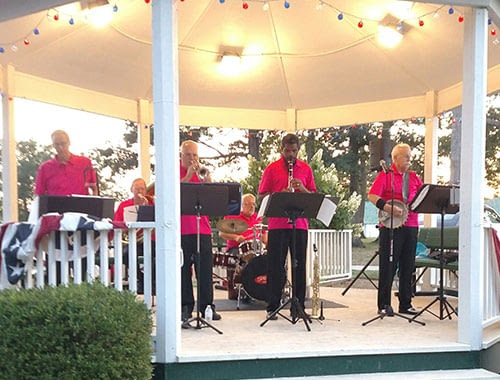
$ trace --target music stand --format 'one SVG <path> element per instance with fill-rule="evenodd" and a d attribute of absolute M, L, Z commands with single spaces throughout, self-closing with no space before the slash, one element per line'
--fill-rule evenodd
<path fill-rule="evenodd" d="M 290 249 L 292 268 L 292 293 L 289 299 L 270 314 L 260 325 L 262 327 L 278 313 L 284 318 L 293 324 L 302 318 L 308 331 L 311 331 L 309 324 L 311 320 L 306 314 L 299 301 L 296 295 L 296 271 L 297 263 L 295 258 L 296 234 L 296 221 L 298 217 L 316 218 L 325 196 L 319 193 L 302 193 L 278 192 L 270 195 L 268 200 L 266 209 L 264 211 L 264 215 L 268 217 L 288 217 L 292 225 L 292 245 L 293 249 Z M 291 304 L 292 318 L 290 319 L 279 312 L 289 304 Z"/>
<path fill-rule="evenodd" d="M 208 216 L 222 216 L 227 215 L 228 205 L 228 187 L 219 184 L 203 183 L 181 183 L 181 215 L 196 215 L 197 238 L 196 253 L 194 259 L 196 266 L 197 279 L 201 278 L 200 267 L 201 258 L 200 253 L 200 223 L 201 215 Z M 209 327 L 221 334 L 224 333 L 209 323 L 201 316 L 200 309 L 200 294 L 201 284 L 199 280 L 197 284 L 196 316 L 188 320 L 184 326 L 192 327 L 196 329 L 200 329 L 204 327 Z M 192 321 L 196 321 L 196 326 L 190 326 Z"/>
<path fill-rule="evenodd" d="M 449 303 L 444 294 L 444 287 L 443 283 L 444 271 L 444 214 L 456 214 L 459 210 L 459 205 L 450 203 L 452 190 L 459 189 L 455 186 L 425 184 L 420 190 L 410 205 L 410 209 L 419 213 L 441 214 L 440 246 L 439 265 L 440 279 L 438 295 L 433 301 L 426 306 L 417 314 L 412 319 L 412 321 L 426 311 L 442 320 L 446 318 L 451 319 L 453 313 L 458 316 L 457 312 L 453 306 Z M 430 306 L 439 301 L 440 311 L 438 315 L 429 310 Z M 443 314 L 446 309 L 446 315 Z"/>

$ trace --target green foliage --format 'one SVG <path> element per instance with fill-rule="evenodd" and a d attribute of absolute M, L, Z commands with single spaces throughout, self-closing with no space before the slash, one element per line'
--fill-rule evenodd
<path fill-rule="evenodd" d="M 36 175 L 39 165 L 43 162 L 51 158 L 52 154 L 51 146 L 44 146 L 38 145 L 35 141 L 30 139 L 31 140 L 19 142 L 17 145 L 17 160 L 18 182 L 18 198 L 19 220 L 27 220 L 31 203 L 33 196 Z"/>
<path fill-rule="evenodd" d="M 152 371 L 151 357 L 152 353 L 151 335 L 152 325 L 150 313 L 145 305 L 137 301 L 132 293 L 118 291 L 99 284 L 83 284 L 62 287 L 22 290 L 7 290 L 0 292 L 0 330 L 2 334 L 0 341 L 0 370 L 1 378 L 7 380 L 21 379 L 27 380 L 72 379 L 150 379 Z"/>

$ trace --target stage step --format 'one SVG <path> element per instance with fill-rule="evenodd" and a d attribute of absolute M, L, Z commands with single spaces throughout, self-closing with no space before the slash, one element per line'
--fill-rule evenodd
<path fill-rule="evenodd" d="M 327 376 L 297 377 L 273 378 L 272 380 L 301 380 L 305 379 L 310 380 L 328 380 L 332 379 L 339 380 L 394 380 L 398 380 L 402 379 L 409 380 L 459 380 L 463 379 L 472 380 L 479 380 L 500 379 L 500 375 L 483 369 L 467 369 L 465 370 L 445 370 L 423 371 L 402 372 L 363 374 L 337 375 Z M 272 379 L 260 379 L 263 380 L 270 380 Z"/>

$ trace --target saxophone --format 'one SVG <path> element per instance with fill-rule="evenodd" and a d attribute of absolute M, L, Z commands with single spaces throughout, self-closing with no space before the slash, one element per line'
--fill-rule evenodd
<path fill-rule="evenodd" d="M 313 244 L 313 249 L 314 253 L 313 260 L 313 273 L 312 296 L 312 309 L 311 313 L 313 318 L 319 318 L 320 314 L 320 267 L 318 250 L 316 244 Z"/>

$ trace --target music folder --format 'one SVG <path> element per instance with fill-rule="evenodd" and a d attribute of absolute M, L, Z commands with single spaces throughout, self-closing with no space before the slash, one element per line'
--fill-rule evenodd
<path fill-rule="evenodd" d="M 112 219 L 114 215 L 114 199 L 112 198 L 98 196 L 72 195 L 65 196 L 47 195 L 39 195 L 39 216 L 51 212 L 65 213 L 66 212 L 80 212 L 100 218 L 108 218 Z"/>

